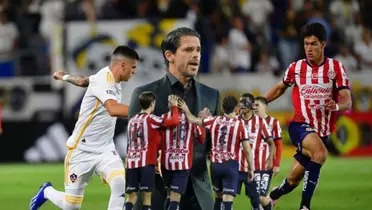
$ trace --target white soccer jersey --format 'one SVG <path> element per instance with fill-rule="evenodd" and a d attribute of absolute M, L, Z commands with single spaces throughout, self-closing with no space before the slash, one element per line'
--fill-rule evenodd
<path fill-rule="evenodd" d="M 115 150 L 113 139 L 117 117 L 111 117 L 104 106 L 105 101 L 112 99 L 121 102 L 121 87 L 120 83 L 116 83 L 109 67 L 105 67 L 96 74 L 89 77 L 89 85 L 81 103 L 79 116 L 72 134 L 65 145 L 70 149 L 78 148 L 80 150 L 91 152 L 100 153 L 109 150 Z"/>

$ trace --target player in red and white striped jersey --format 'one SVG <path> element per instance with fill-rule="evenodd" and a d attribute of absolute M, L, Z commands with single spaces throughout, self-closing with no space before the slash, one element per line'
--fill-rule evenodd
<path fill-rule="evenodd" d="M 297 152 L 295 155 L 295 161 L 290 172 L 289 176 L 285 179 L 280 187 L 270 193 L 271 199 L 276 200 L 282 196 L 292 191 L 304 177 L 304 185 L 300 209 L 310 209 L 310 203 L 318 181 L 321 167 L 326 160 L 328 152 L 324 142 L 330 133 L 334 123 L 334 112 L 347 110 L 351 108 L 352 102 L 349 87 L 349 80 L 344 66 L 336 60 L 324 57 L 324 50 L 327 38 L 325 27 L 319 23 L 309 23 L 301 28 L 301 35 L 304 39 L 304 44 L 306 59 L 302 59 L 291 64 L 286 71 L 283 80 L 272 88 L 265 95 L 269 103 L 281 96 L 289 86 L 294 86 L 292 92 L 292 100 L 295 114 L 292 121 L 289 126 L 289 133 L 292 144 L 297 147 Z M 337 94 L 342 98 L 338 101 Z"/>
<path fill-rule="evenodd" d="M 271 210 L 271 201 L 262 194 L 262 188 L 266 188 L 262 184 L 262 179 L 267 177 L 267 174 L 272 174 L 273 160 L 276 148 L 271 134 L 267 129 L 266 125 L 263 119 L 254 114 L 254 99 L 253 95 L 249 93 L 244 93 L 240 99 L 240 108 L 239 112 L 240 114 L 237 118 L 242 121 L 249 137 L 249 142 L 252 148 L 253 154 L 253 166 L 255 179 L 255 183 L 246 183 L 244 177 L 248 169 L 248 166 L 245 160 L 243 151 L 240 152 L 239 157 L 240 159 L 239 164 L 240 178 L 238 187 L 241 188 L 242 184 L 245 183 L 246 195 L 250 197 L 253 210 L 260 210 L 259 204 L 262 205 L 264 210 Z M 268 152 L 266 149 L 267 145 L 269 148 Z"/>
<path fill-rule="evenodd" d="M 136 203 L 138 190 L 140 190 L 143 194 L 143 209 L 151 209 L 151 193 L 154 186 L 154 180 L 155 166 L 157 163 L 157 153 L 159 149 L 160 141 L 160 134 L 159 129 L 173 127 L 177 126 L 180 122 L 178 109 L 177 106 L 177 96 L 173 95 L 169 95 L 169 104 L 171 108 L 170 115 L 165 117 L 159 117 L 151 114 L 154 110 L 156 99 L 155 95 L 149 91 L 145 91 L 139 97 L 139 103 L 141 107 L 142 111 L 131 118 L 128 124 L 128 143 L 126 161 L 126 192 L 128 196 L 125 206 L 125 210 L 132 210 L 135 203 Z"/>
<path fill-rule="evenodd" d="M 274 157 L 273 166 L 273 171 L 262 175 L 261 178 L 261 190 L 260 195 L 262 195 L 266 196 L 270 185 L 272 176 L 274 176 L 279 173 L 280 169 L 280 165 L 282 150 L 282 145 L 281 128 L 278 120 L 273 117 L 267 115 L 267 106 L 268 104 L 266 98 L 262 97 L 263 96 L 259 96 L 255 98 L 255 113 L 263 119 L 269 132 L 270 132 L 274 140 L 276 148 L 276 153 Z M 265 142 L 264 144 L 264 148 L 268 154 L 269 148 L 268 150 L 268 146 Z"/>
<path fill-rule="evenodd" d="M 168 196 L 166 205 L 176 202 L 178 207 L 182 196 L 186 192 L 186 188 L 190 170 L 192 166 L 194 142 L 194 140 L 203 145 L 205 138 L 205 130 L 204 128 L 193 124 L 187 120 L 186 115 L 182 110 L 180 113 L 180 122 L 178 126 L 162 130 L 161 137 L 161 171 L 165 187 L 168 192 Z M 170 117 L 171 113 L 169 112 L 161 116 L 165 119 Z M 165 209 L 170 209 L 174 207 L 170 205 Z"/>
<path fill-rule="evenodd" d="M 222 199 L 224 210 L 232 210 L 232 205 L 237 189 L 239 174 L 239 158 L 240 144 L 243 144 L 247 162 L 251 165 L 253 164 L 252 157 L 252 152 L 248 140 L 248 136 L 246 130 L 244 129 L 242 121 L 236 118 L 236 111 L 238 108 L 238 100 L 233 96 L 228 96 L 223 99 L 222 106 L 225 116 L 211 116 L 204 119 L 195 117 L 192 114 L 184 102 L 180 102 L 179 106 L 184 110 L 187 116 L 188 120 L 194 124 L 201 125 L 210 130 L 212 142 L 211 153 L 211 162 L 210 167 L 212 183 L 214 189 L 216 193 L 216 200 L 214 210 L 219 210 L 222 208 L 221 201 Z M 246 180 L 253 181 L 253 168 L 251 167 L 245 178 Z"/>

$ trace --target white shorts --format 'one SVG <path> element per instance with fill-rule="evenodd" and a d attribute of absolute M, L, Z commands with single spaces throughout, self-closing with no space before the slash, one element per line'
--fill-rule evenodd
<path fill-rule="evenodd" d="M 91 180 L 95 174 L 101 177 L 102 181 L 105 183 L 109 183 L 112 177 L 120 175 L 124 175 L 124 166 L 121 158 L 116 151 L 110 151 L 98 154 L 84 151 L 77 149 L 68 150 L 64 163 L 65 167 L 65 189 L 84 189 L 88 184 Z"/>

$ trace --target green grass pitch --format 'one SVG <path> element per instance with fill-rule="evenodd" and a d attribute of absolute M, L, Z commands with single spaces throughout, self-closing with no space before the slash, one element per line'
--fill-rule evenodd
<path fill-rule="evenodd" d="M 337 158 L 330 158 L 322 169 L 320 181 L 313 198 L 312 207 L 313 210 L 360 210 L 372 209 L 371 205 L 372 197 L 372 158 L 355 158 L 351 159 Z M 57 189 L 63 190 L 63 171 L 64 169 L 62 164 L 40 164 L 36 165 L 26 164 L 5 164 L 0 166 L 0 210 L 23 210 L 28 209 L 29 200 L 35 193 L 43 181 L 51 181 Z M 90 185 L 86 188 L 84 200 L 82 207 L 83 210 L 106 210 L 109 197 L 109 186 L 101 184 L 99 177 L 95 177 Z M 275 209 L 286 210 L 297 210 L 301 199 L 301 194 L 302 184 L 290 194 L 283 197 L 279 200 Z M 280 174 L 274 178 L 272 186 L 279 185 L 288 172 L 293 159 L 284 159 L 282 165 Z M 241 195 L 236 197 L 234 204 L 234 210 L 250 210 L 250 202 L 245 196 Z M 54 210 L 59 209 L 48 202 L 40 210 Z"/>

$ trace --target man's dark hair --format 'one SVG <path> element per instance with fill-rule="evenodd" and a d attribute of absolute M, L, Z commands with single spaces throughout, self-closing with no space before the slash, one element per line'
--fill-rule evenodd
<path fill-rule="evenodd" d="M 268 102 L 266 98 L 262 96 L 257 96 L 255 99 L 255 101 L 259 101 L 264 104 L 267 105 L 268 105 Z"/>
<path fill-rule="evenodd" d="M 229 114 L 233 112 L 234 112 L 234 111 L 238 104 L 238 100 L 234 97 L 236 96 L 229 95 L 229 96 L 224 97 L 222 104 L 222 107 L 225 114 Z"/>
<path fill-rule="evenodd" d="M 113 55 L 119 55 L 132 59 L 139 60 L 139 56 L 137 52 L 131 48 L 127 46 L 121 45 L 117 47 L 116 47 L 112 54 Z"/>
<path fill-rule="evenodd" d="M 193 36 L 198 37 L 199 41 L 200 39 L 200 34 L 196 31 L 192 29 L 185 27 L 182 27 L 175 29 L 168 33 L 163 41 L 162 40 L 161 47 L 166 67 L 169 67 L 169 62 L 166 58 L 165 56 L 165 52 L 168 50 L 172 52 L 172 53 L 176 53 L 176 51 L 178 48 L 180 44 L 180 38 L 183 36 Z"/>
<path fill-rule="evenodd" d="M 143 109 L 148 109 L 150 107 L 151 103 L 155 101 L 156 99 L 156 97 L 154 93 L 150 91 L 145 91 L 141 93 L 139 97 L 139 102 L 142 110 Z"/>
<path fill-rule="evenodd" d="M 253 95 L 249 93 L 244 93 L 244 95 L 243 93 L 241 97 L 244 98 L 248 98 L 250 103 L 254 103 L 254 99 L 255 99 Z"/>
<path fill-rule="evenodd" d="M 310 23 L 303 26 L 301 30 L 301 36 L 304 38 L 312 35 L 316 37 L 322 42 L 327 40 L 327 35 L 325 27 L 320 23 L 316 22 L 314 23 Z"/>

